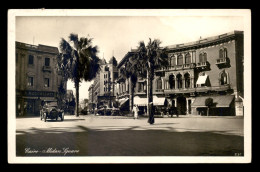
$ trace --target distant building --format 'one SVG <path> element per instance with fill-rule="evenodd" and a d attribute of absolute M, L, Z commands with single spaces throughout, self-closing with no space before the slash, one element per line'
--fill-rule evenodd
<path fill-rule="evenodd" d="M 106 63 L 106 62 L 103 58 L 102 63 L 100 66 L 100 70 L 94 80 L 94 82 L 90 87 L 88 91 L 89 91 L 89 103 L 94 105 L 93 106 L 94 108 L 100 105 L 106 105 L 110 106 L 112 105 L 114 100 L 115 100 L 116 95 L 115 88 L 115 80 L 118 76 L 118 71 L 116 65 L 115 65 L 112 63 Z"/>
<path fill-rule="evenodd" d="M 63 84 L 63 87 L 66 91 L 66 81 L 63 81 L 60 73 L 57 73 L 56 68 L 57 63 L 56 59 L 59 52 L 57 47 L 53 47 L 45 45 L 32 45 L 20 42 L 16 42 L 16 102 L 17 114 L 25 114 L 30 113 L 35 114 L 39 113 L 40 108 L 42 101 L 57 101 L 59 84 Z"/>
<path fill-rule="evenodd" d="M 244 41 L 244 36 L 243 31 L 235 31 L 207 38 L 193 42 L 169 46 L 167 48 L 169 66 L 159 69 L 155 71 L 155 78 L 153 82 L 153 100 L 154 104 L 159 111 L 163 111 L 163 108 L 170 107 L 176 109 L 176 113 L 183 115 L 191 114 L 198 115 L 206 115 L 207 108 L 204 101 L 208 98 L 213 98 L 213 104 L 210 110 L 210 115 L 235 115 L 239 116 L 243 115 L 244 81 L 244 49 L 243 45 Z M 147 104 L 147 89 L 146 78 L 140 78 L 139 76 L 135 90 L 134 104 L 139 105 L 140 109 L 145 108 Z M 120 103 L 124 103 L 129 101 L 130 87 L 130 80 L 119 78 L 118 83 L 118 93 L 117 97 Z M 127 53 L 123 59 L 119 62 L 118 69 L 123 66 L 126 60 L 136 53 L 132 51 Z"/>

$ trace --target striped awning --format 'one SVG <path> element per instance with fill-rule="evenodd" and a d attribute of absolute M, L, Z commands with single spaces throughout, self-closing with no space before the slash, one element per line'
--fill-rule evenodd
<path fill-rule="evenodd" d="M 208 107 L 205 104 L 205 100 L 208 98 L 212 98 L 213 100 L 213 107 L 230 107 L 230 105 L 234 98 L 234 95 L 227 95 L 223 96 L 214 96 L 210 97 L 208 96 L 200 97 L 196 97 L 195 101 L 191 104 L 191 107 Z"/>
<path fill-rule="evenodd" d="M 126 103 L 129 99 L 130 98 L 124 98 L 119 100 L 120 106 L 121 106 Z"/>

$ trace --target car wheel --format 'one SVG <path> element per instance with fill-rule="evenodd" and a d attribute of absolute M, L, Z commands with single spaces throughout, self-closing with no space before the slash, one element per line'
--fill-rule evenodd
<path fill-rule="evenodd" d="M 47 115 L 45 113 L 44 116 L 44 122 L 46 122 Z"/>

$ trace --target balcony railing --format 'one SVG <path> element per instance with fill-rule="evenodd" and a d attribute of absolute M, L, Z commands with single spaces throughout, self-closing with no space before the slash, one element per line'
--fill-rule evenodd
<path fill-rule="evenodd" d="M 196 64 L 196 67 L 199 67 L 197 68 L 202 67 L 207 67 L 207 62 L 200 62 Z"/>
<path fill-rule="evenodd" d="M 220 58 L 216 60 L 216 64 L 223 64 L 227 63 L 227 58 Z"/>
<path fill-rule="evenodd" d="M 51 72 L 51 67 L 49 66 L 43 66 L 43 71 L 47 71 Z"/>
<path fill-rule="evenodd" d="M 195 67 L 196 66 L 195 63 L 192 63 L 188 64 L 184 64 L 183 67 L 185 69 L 190 69 Z"/>
<path fill-rule="evenodd" d="M 215 86 L 209 87 L 205 86 L 203 87 L 189 88 L 185 88 L 169 89 L 165 89 L 164 92 L 165 93 L 171 94 L 176 93 L 185 93 L 200 92 L 215 91 L 226 91 L 230 89 L 230 85 L 226 84 L 228 85 Z"/>

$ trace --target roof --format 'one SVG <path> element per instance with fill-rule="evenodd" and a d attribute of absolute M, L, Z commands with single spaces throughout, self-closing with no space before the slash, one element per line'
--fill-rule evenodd
<path fill-rule="evenodd" d="M 213 100 L 213 107 L 229 107 L 231 102 L 233 101 L 234 97 L 234 95 L 225 95 L 223 96 L 211 96 L 213 97 L 206 96 L 200 97 L 196 97 L 194 102 L 191 105 L 191 107 L 208 107 L 205 104 L 205 100 L 208 98 L 212 98 Z"/>
<path fill-rule="evenodd" d="M 38 44 L 40 45 L 33 45 L 29 44 L 16 41 L 16 47 L 22 49 L 34 51 L 43 52 L 55 54 L 59 54 L 59 51 L 57 47 L 50 46 L 46 45 Z"/>
<path fill-rule="evenodd" d="M 177 44 L 166 46 L 167 49 L 176 49 L 192 47 L 193 46 L 205 44 L 212 43 L 223 40 L 229 38 L 233 37 L 233 36 L 237 35 L 241 34 L 240 35 L 244 33 L 243 31 L 234 31 L 226 33 L 219 35 L 205 38 L 201 39 L 200 39 L 197 41 L 189 42 L 187 43 Z"/>

